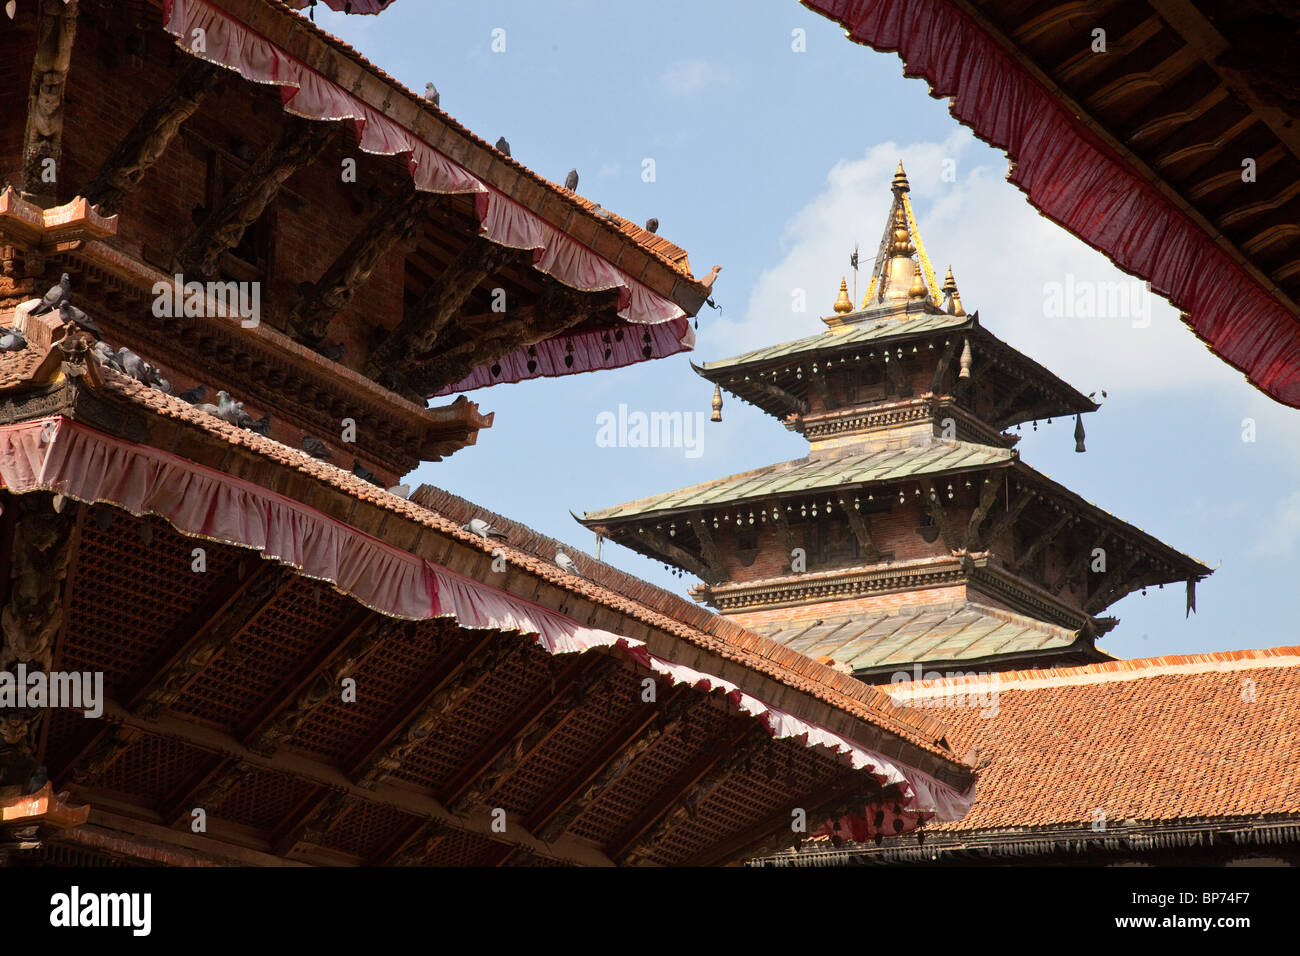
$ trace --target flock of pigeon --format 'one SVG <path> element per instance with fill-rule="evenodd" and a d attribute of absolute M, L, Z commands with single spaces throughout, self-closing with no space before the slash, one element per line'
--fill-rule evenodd
<path fill-rule="evenodd" d="M 461 526 L 461 530 L 472 533 L 486 540 L 497 539 L 506 540 L 508 535 L 494 527 L 488 522 L 480 518 L 472 518 L 469 522 Z M 556 552 L 554 560 L 557 566 L 566 572 L 581 577 L 586 577 L 573 559 L 561 550 Z"/>
<path fill-rule="evenodd" d="M 233 400 L 228 392 L 219 389 L 216 404 L 206 402 L 207 388 L 201 385 L 177 395 L 170 382 L 158 368 L 127 348 L 114 349 L 103 339 L 101 330 L 85 313 L 70 303 L 71 281 L 65 272 L 58 283 L 50 288 L 30 314 L 35 317 L 57 310 L 65 323 L 73 323 L 96 338 L 92 350 L 100 364 L 170 396 L 179 398 L 195 408 L 230 424 L 266 436 L 269 432 L 272 416 L 268 413 L 256 419 L 246 412 L 242 402 Z M 17 327 L 0 329 L 0 351 L 20 351 L 28 345 L 25 336 Z M 303 436 L 302 449 L 313 457 L 328 462 L 333 456 L 324 442 L 311 436 Z M 354 475 L 379 487 L 384 484 L 354 457 L 352 469 Z M 388 490 L 403 497 L 409 494 L 407 486 L 400 485 Z"/>
<path fill-rule="evenodd" d="M 430 103 L 436 108 L 440 108 L 440 94 L 433 83 L 429 82 L 425 85 L 424 99 Z M 566 176 L 564 183 L 564 188 L 572 193 L 577 191 L 579 180 L 579 175 L 576 168 L 570 170 Z M 498 151 L 507 157 L 511 157 L 511 148 L 507 139 L 502 135 L 494 145 Z M 656 233 L 660 224 L 657 218 L 652 217 L 646 221 L 644 228 L 651 233 Z M 598 217 L 604 219 L 612 218 L 612 214 L 597 204 L 592 211 Z"/>

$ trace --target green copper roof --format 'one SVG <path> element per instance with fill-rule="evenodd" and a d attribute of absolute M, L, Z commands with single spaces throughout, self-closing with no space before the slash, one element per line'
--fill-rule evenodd
<path fill-rule="evenodd" d="M 907 478 L 1004 464 L 1017 456 L 1013 450 L 965 442 L 937 440 L 923 446 L 894 447 L 824 458 L 807 458 L 778 464 L 657 495 L 586 514 L 582 520 L 585 524 L 657 512 L 729 504 L 739 500 L 756 499 L 872 482 L 889 482 Z"/>
<path fill-rule="evenodd" d="M 918 334 L 968 325 L 971 321 L 970 316 L 934 315 L 927 314 L 913 317 L 884 319 L 865 322 L 844 332 L 827 331 L 796 340 L 762 348 L 734 357 L 706 363 L 701 367 L 705 372 L 782 358 L 805 352 L 877 341 L 905 335 Z"/>
<path fill-rule="evenodd" d="M 968 602 L 959 604 L 917 605 L 893 610 L 814 620 L 774 622 L 749 628 L 813 658 L 827 656 L 853 667 L 855 671 L 930 661 L 959 661 L 1064 649 L 1075 643 L 1078 633 L 1017 614 Z"/>

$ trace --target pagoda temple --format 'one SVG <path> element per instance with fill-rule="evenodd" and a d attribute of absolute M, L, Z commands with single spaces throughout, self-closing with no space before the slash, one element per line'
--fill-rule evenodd
<path fill-rule="evenodd" d="M 463 127 L 443 107 L 435 86 L 416 94 L 298 12 L 308 0 L 22 0 L 0 24 L 0 425 L 0 865 L 704 865 L 726 863 L 794 842 L 823 823 L 853 815 L 890 834 L 962 816 L 973 798 L 973 772 L 944 742 L 941 722 L 894 704 L 890 696 L 474 503 L 400 479 L 419 463 L 466 452 L 494 422 L 461 393 L 525 379 L 609 371 L 691 349 L 693 321 L 719 270 L 696 277 L 682 248 L 579 195 L 576 169 L 559 185 Z M 807 815 L 807 832 L 791 827 L 793 809 Z"/>
<path fill-rule="evenodd" d="M 809 441 L 808 456 L 585 514 L 580 522 L 598 534 L 696 576 L 694 596 L 740 624 L 872 682 L 889 682 L 951 667 L 984 671 L 1108 661 L 1095 642 L 1118 622 L 1101 612 L 1133 590 L 1186 582 L 1190 610 L 1196 585 L 1211 569 L 1076 495 L 1023 462 L 1015 446 L 1025 423 L 1073 417 L 1076 452 L 1086 451 L 1082 416 L 1099 406 L 1036 362 L 996 337 L 964 307 L 951 268 L 940 284 L 920 236 L 901 162 L 892 183 L 893 199 L 866 292 L 856 309 L 843 279 L 824 332 L 695 367 L 714 387 L 714 420 L 720 420 L 721 390 L 757 406 Z"/>

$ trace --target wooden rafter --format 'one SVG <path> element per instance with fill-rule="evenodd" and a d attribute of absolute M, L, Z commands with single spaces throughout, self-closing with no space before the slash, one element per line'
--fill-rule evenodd
<path fill-rule="evenodd" d="M 537 302 L 523 307 L 512 318 L 508 312 L 501 322 L 490 330 L 474 335 L 427 360 L 397 369 L 397 377 L 418 395 L 427 395 L 460 381 L 476 368 L 495 361 L 520 348 L 535 344 L 562 333 L 600 312 L 612 308 L 617 301 L 617 289 L 595 292 L 577 292 L 551 279 L 545 279 Z"/>
<path fill-rule="evenodd" d="M 991 545 L 1000 535 L 1014 524 L 1028 504 L 1034 500 L 1035 493 L 1028 489 L 1022 489 L 1013 503 L 993 521 L 984 538 Z"/>
<path fill-rule="evenodd" d="M 1030 389 L 1033 383 L 1029 379 L 1024 379 L 1013 385 L 1003 397 L 986 416 L 986 420 L 996 428 L 1001 428 L 1003 418 L 1020 400 Z"/>
<path fill-rule="evenodd" d="M 1097 535 L 1094 545 L 1080 551 L 1052 584 L 1050 588 L 1053 594 L 1059 594 L 1065 587 L 1081 577 L 1085 573 L 1093 551 L 1102 546 L 1108 536 L 1106 532 L 1102 532 Z"/>
<path fill-rule="evenodd" d="M 434 348 L 443 332 L 457 315 L 462 305 L 484 280 L 520 256 L 519 250 L 497 245 L 481 235 L 467 243 L 414 305 L 407 310 L 400 323 L 387 334 L 368 359 L 367 372 L 375 377 L 390 370 L 401 376 L 403 370 L 414 362 L 414 356 L 424 355 Z M 510 313 L 504 313 L 499 317 L 504 321 Z"/>
<path fill-rule="evenodd" d="M 1143 554 L 1135 549 L 1127 554 L 1117 563 L 1112 563 L 1108 571 L 1089 596 L 1084 600 L 1083 609 L 1090 614 L 1095 614 L 1111 603 L 1110 595 L 1122 587 L 1129 573 L 1140 559 Z"/>
<path fill-rule="evenodd" d="M 704 518 L 698 515 L 692 515 L 688 520 L 700 543 L 703 558 L 706 564 L 720 581 L 725 578 L 724 563 L 720 552 L 717 547 L 708 524 Z"/>
<path fill-rule="evenodd" d="M 961 550 L 969 552 L 973 546 L 978 550 L 980 543 L 979 529 L 981 525 L 996 501 L 998 494 L 1002 489 L 1002 482 L 987 476 L 981 487 L 979 500 L 970 517 L 961 545 Z"/>
<path fill-rule="evenodd" d="M 139 184 L 146 173 L 164 154 L 183 124 L 199 107 L 209 92 L 216 88 L 222 70 L 206 61 L 196 58 L 189 61 L 175 81 L 138 121 L 121 141 L 85 189 L 86 198 L 105 215 L 115 215 L 123 201 Z"/>
<path fill-rule="evenodd" d="M 30 81 L 23 155 L 22 191 L 32 196 L 53 200 L 57 199 L 64 125 L 64 92 L 70 64 L 78 14 L 78 0 L 40 0 L 37 18 L 37 40 Z"/>
<path fill-rule="evenodd" d="M 658 705 L 634 710 L 628 719 L 571 778 L 555 788 L 553 795 L 527 818 L 527 826 L 546 842 L 552 842 L 562 835 L 585 810 L 594 804 L 631 769 L 638 757 L 648 751 L 656 741 L 675 733 L 696 700 L 689 687 L 677 687 Z"/>
<path fill-rule="evenodd" d="M 302 292 L 291 310 L 289 322 L 300 340 L 313 345 L 324 336 L 332 319 L 348 307 L 357 291 L 368 282 L 376 267 L 401 243 L 409 240 L 418 232 L 428 214 L 443 201 L 443 197 L 417 192 L 410 180 L 403 180 L 374 214 L 356 233 L 348 246 L 325 271 L 320 280 Z"/>
<path fill-rule="evenodd" d="M 907 377 L 902 367 L 902 359 L 895 358 L 885 362 L 885 371 L 886 377 L 891 387 L 892 394 L 898 397 L 907 397 L 913 393 Z"/>
<path fill-rule="evenodd" d="M 340 124 L 310 121 L 286 113 L 277 141 L 264 150 L 215 210 L 210 211 L 202 223 L 179 248 L 174 257 L 174 270 L 188 277 L 216 277 L 220 256 L 239 244 L 246 229 L 259 220 L 284 183 L 299 170 L 310 164 L 339 132 Z"/>
<path fill-rule="evenodd" d="M 299 844 L 308 843 L 321 846 L 331 827 L 347 811 L 348 797 L 347 792 L 322 787 L 290 817 L 288 821 L 271 838 L 272 851 L 279 856 L 290 856 Z"/>
<path fill-rule="evenodd" d="M 409 829 L 400 832 L 396 838 L 374 855 L 371 864 L 379 866 L 403 866 L 418 865 L 443 842 L 456 832 L 453 828 L 439 821 L 428 821 L 420 820 Z"/>
<path fill-rule="evenodd" d="M 359 786 L 370 788 L 387 779 L 400 768 L 408 755 L 431 736 L 451 715 L 459 703 L 490 677 L 494 670 L 520 649 L 519 642 L 499 633 L 489 632 L 472 653 L 440 672 L 394 712 L 394 718 L 372 736 L 347 763 L 349 777 Z"/>
<path fill-rule="evenodd" d="M 254 751 L 269 755 L 292 737 L 311 714 L 330 701 L 338 698 L 340 683 L 355 674 L 365 660 L 389 638 L 399 633 L 410 624 L 361 609 L 347 617 L 340 626 L 298 670 L 273 691 L 239 732 L 238 736 Z"/>
<path fill-rule="evenodd" d="M 195 809 L 203 809 L 209 818 L 230 793 L 249 777 L 254 768 L 248 765 L 221 755 L 214 755 L 202 764 L 199 769 L 184 782 L 175 793 L 165 800 L 160 815 L 166 825 L 175 826 L 190 821 Z"/>
<path fill-rule="evenodd" d="M 180 699 L 190 684 L 279 594 L 293 576 L 285 567 L 272 561 L 261 560 L 214 614 L 191 631 L 188 624 L 164 643 L 162 652 L 148 670 L 147 675 L 127 697 L 128 706 L 142 715 L 156 715 Z"/>
<path fill-rule="evenodd" d="M 555 678 L 551 694 L 538 696 L 520 711 L 457 774 L 444 790 L 442 802 L 454 810 L 462 810 L 484 801 L 497 789 L 577 710 L 595 685 L 607 676 L 611 661 L 602 654 L 591 660 L 587 655 L 576 655 Z"/>
<path fill-rule="evenodd" d="M 1031 543 L 1024 553 L 1017 556 L 1012 565 L 1013 570 L 1019 571 L 1032 567 L 1035 560 L 1045 553 L 1046 548 L 1053 543 L 1062 530 L 1066 528 L 1072 517 L 1068 512 L 1061 515 L 1044 529 Z"/>
<path fill-rule="evenodd" d="M 720 579 L 712 568 L 703 560 L 672 541 L 668 536 L 650 529 L 629 528 L 630 534 L 647 548 L 676 564 L 707 583 L 714 583 Z"/>
<path fill-rule="evenodd" d="M 647 860 L 670 831 L 694 817 L 698 807 L 732 772 L 740 768 L 756 754 L 770 744 L 771 739 L 765 728 L 746 718 L 734 718 L 730 728 L 723 733 L 665 787 L 640 818 L 627 826 L 611 844 L 609 856 L 622 865 L 637 865 Z"/>
<path fill-rule="evenodd" d="M 805 414 L 810 410 L 807 401 L 797 396 L 791 392 L 773 383 L 755 379 L 747 383 L 744 387 L 778 400 L 794 411 L 800 414 Z M 730 391 L 732 386 L 727 386 Z"/>

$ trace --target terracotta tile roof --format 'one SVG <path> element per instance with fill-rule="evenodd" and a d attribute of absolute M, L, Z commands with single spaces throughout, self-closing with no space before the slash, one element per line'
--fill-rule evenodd
<path fill-rule="evenodd" d="M 612 214 L 608 220 L 591 213 L 597 203 L 569 191 L 534 171 L 517 160 L 498 151 L 495 147 L 461 124 L 445 111 L 436 107 L 364 56 L 354 47 L 322 29 L 300 12 L 277 0 L 259 0 L 266 5 L 295 17 L 305 31 L 342 53 L 364 69 L 373 73 L 396 91 L 408 97 L 429 112 L 434 113 L 449 127 L 478 146 L 492 151 L 499 161 L 516 169 L 567 202 L 576 202 L 600 228 L 612 228 L 634 241 L 650 255 L 685 278 L 706 288 L 692 274 L 686 251 L 667 240 L 621 217 Z"/>
<path fill-rule="evenodd" d="M 1278 648 L 1107 662 L 1063 669 L 1011 671 L 998 675 L 996 707 L 950 706 L 963 689 L 959 682 L 948 680 L 895 685 L 890 690 L 901 695 L 946 694 L 948 705 L 926 710 L 944 719 L 954 751 L 974 758 L 980 776 L 974 807 L 963 820 L 932 828 L 948 833 L 1091 824 L 1098 809 L 1111 824 L 1300 813 L 1300 647 Z"/>
<path fill-rule="evenodd" d="M 938 719 L 914 710 L 897 708 L 888 694 L 702 609 L 691 608 L 690 624 L 655 607 L 654 587 L 639 581 L 638 600 L 598 582 L 563 571 L 552 560 L 521 550 L 510 542 L 487 541 L 459 527 L 463 523 L 408 499 L 398 497 L 346 471 L 276 441 L 232 425 L 119 373 L 96 365 L 88 378 L 91 387 L 161 416 L 195 426 L 224 442 L 306 475 L 357 500 L 367 502 L 488 554 L 500 547 L 507 562 L 543 580 L 649 626 L 682 639 L 707 652 L 775 680 L 799 692 L 888 731 L 947 762 L 956 763 L 953 753 L 941 743 L 945 727 Z"/>

